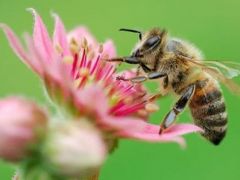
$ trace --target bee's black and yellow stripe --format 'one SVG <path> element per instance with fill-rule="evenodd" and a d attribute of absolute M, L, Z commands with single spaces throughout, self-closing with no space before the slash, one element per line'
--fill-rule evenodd
<path fill-rule="evenodd" d="M 226 133 L 227 127 L 227 114 L 225 104 L 220 88 L 219 88 L 217 83 L 214 79 L 210 78 L 205 78 L 207 79 L 200 80 L 196 82 L 196 87 L 195 92 L 189 104 L 189 105 L 195 124 L 202 128 L 203 128 L 204 132 L 202 135 L 214 144 L 218 145 L 224 137 Z"/>

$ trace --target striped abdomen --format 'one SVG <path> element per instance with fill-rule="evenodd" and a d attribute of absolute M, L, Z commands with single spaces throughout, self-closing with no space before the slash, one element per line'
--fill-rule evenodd
<path fill-rule="evenodd" d="M 210 79 L 206 78 L 206 79 L 199 81 L 196 82 L 196 89 L 194 94 L 189 104 L 190 109 L 193 117 L 194 119 L 194 123 L 200 127 L 203 128 L 204 132 L 202 135 L 214 144 L 218 145 L 224 137 L 226 133 L 227 125 L 227 114 L 225 105 L 223 97 L 218 85 L 218 84 L 215 80 L 210 78 Z"/>

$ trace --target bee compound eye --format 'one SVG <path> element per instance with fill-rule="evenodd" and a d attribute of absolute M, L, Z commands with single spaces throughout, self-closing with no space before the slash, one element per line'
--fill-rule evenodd
<path fill-rule="evenodd" d="M 160 42 L 160 37 L 158 36 L 154 36 L 152 37 L 151 37 L 148 39 L 146 41 L 143 46 L 145 47 L 143 48 L 150 49 L 151 49 L 157 46 Z"/>

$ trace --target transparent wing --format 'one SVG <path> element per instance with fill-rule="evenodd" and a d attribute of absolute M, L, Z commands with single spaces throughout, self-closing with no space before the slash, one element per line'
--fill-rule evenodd
<path fill-rule="evenodd" d="M 229 90 L 238 95 L 240 95 L 240 85 L 233 80 L 233 78 L 238 77 L 240 76 L 240 63 L 229 61 L 204 61 L 192 59 L 187 59 L 191 62 L 209 74 L 214 78 L 219 81 L 226 86 Z"/>
<path fill-rule="evenodd" d="M 231 79 L 240 75 L 240 63 L 228 61 L 203 61 L 203 63 L 204 65 L 209 67 L 218 69 L 226 78 Z"/>

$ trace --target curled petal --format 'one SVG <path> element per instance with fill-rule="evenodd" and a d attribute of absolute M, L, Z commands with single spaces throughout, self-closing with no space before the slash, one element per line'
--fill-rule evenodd
<path fill-rule="evenodd" d="M 20 42 L 18 38 L 12 30 L 8 26 L 4 24 L 0 24 L 0 28 L 2 28 L 8 40 L 11 47 L 16 54 L 22 61 L 22 62 L 28 66 L 36 72 L 39 72 L 38 66 L 35 64 L 34 63 L 34 62 L 28 55 L 25 51 Z"/>
<path fill-rule="evenodd" d="M 31 61 L 34 63 L 34 68 L 35 66 L 38 70 L 37 75 L 38 73 L 41 77 L 43 74 L 43 73 L 47 71 L 48 67 L 47 65 L 46 67 L 46 63 L 44 63 L 41 59 L 40 55 L 39 55 L 37 50 L 36 49 L 34 44 L 33 39 L 30 34 L 26 33 L 24 33 L 24 39 L 26 44 L 27 50 L 28 48 L 29 57 L 31 57 Z"/>
<path fill-rule="evenodd" d="M 34 42 L 36 47 L 45 61 L 49 62 L 52 59 L 53 49 L 52 43 L 46 28 L 41 18 L 35 10 L 31 8 L 27 9 L 33 14 L 35 22 L 34 26 L 33 37 Z"/>
<path fill-rule="evenodd" d="M 34 61 L 35 64 L 38 69 L 38 73 L 41 77 L 46 76 L 51 77 L 51 79 L 52 79 L 59 82 L 60 80 L 63 84 L 65 81 L 63 81 L 64 73 L 60 72 L 62 64 L 59 57 L 56 57 L 56 59 L 58 58 L 58 61 L 54 61 L 50 66 L 49 64 L 44 62 L 43 58 L 35 45 L 34 41 L 31 36 L 25 33 L 25 39 L 31 60 Z"/>

